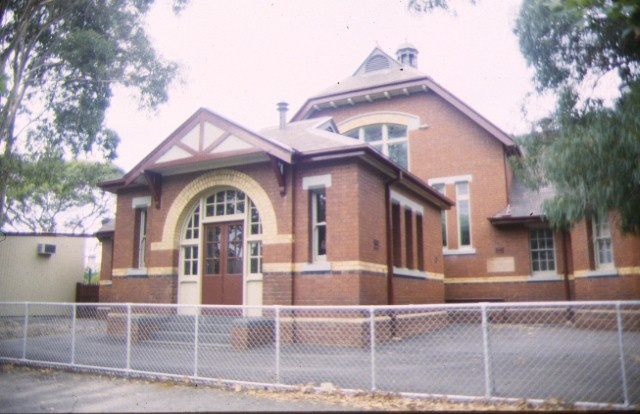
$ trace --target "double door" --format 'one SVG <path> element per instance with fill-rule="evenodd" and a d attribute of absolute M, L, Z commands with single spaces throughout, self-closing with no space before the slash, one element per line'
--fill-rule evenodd
<path fill-rule="evenodd" d="M 244 231 L 242 222 L 230 222 L 207 224 L 204 227 L 203 253 L 202 304 L 243 305 L 243 299 Z"/>

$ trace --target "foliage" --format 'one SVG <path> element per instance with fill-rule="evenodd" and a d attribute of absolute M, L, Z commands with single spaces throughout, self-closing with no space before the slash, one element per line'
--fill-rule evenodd
<path fill-rule="evenodd" d="M 457 2 L 454 0 L 408 0 L 408 9 L 413 12 L 426 13 L 439 9 L 446 10 L 450 10 L 451 6 Z M 465 0 L 468 2 L 473 4 L 477 0 Z"/>
<path fill-rule="evenodd" d="M 613 210 L 617 210 L 618 224 L 622 231 L 640 234 L 640 119 L 637 115 L 640 111 L 640 6 L 636 1 L 580 0 L 554 1 L 524 0 L 516 26 L 521 49 L 528 62 L 535 70 L 535 81 L 538 91 L 555 91 L 557 96 L 556 110 L 551 116 L 540 121 L 522 143 L 526 157 L 514 160 L 517 173 L 532 189 L 551 184 L 558 194 L 544 204 L 545 212 L 553 225 L 566 228 L 586 217 L 602 216 Z M 610 96 L 596 97 L 594 92 L 600 80 L 613 75 L 618 78 L 620 89 L 607 91 Z M 604 98 L 611 100 L 613 104 L 606 104 Z"/>
<path fill-rule="evenodd" d="M 10 189 L 9 184 L 15 182 L 16 173 L 25 168 L 24 155 L 28 153 L 33 160 L 58 158 L 73 159 L 86 155 L 100 156 L 110 160 L 116 157 L 116 148 L 119 140 L 115 132 L 105 128 L 104 120 L 114 86 L 121 85 L 135 92 L 142 107 L 154 108 L 168 99 L 167 88 L 177 72 L 177 65 L 163 61 L 155 52 L 144 30 L 144 17 L 155 0 L 4 0 L 0 4 L 0 226 L 4 225 L 6 205 L 10 204 L 9 194 L 23 194 L 30 185 L 17 190 Z M 186 0 L 175 0 L 176 7 L 182 6 Z M 51 188 L 56 188 L 59 183 L 51 183 Z"/>
<path fill-rule="evenodd" d="M 120 175 L 124 172 L 110 163 L 97 163 L 82 161 L 65 161 L 58 157 L 43 157 L 35 161 L 24 161 L 20 163 L 19 173 L 14 175 L 9 190 L 8 198 L 12 201 L 8 206 L 5 224 L 17 228 L 26 228 L 34 232 L 56 232 L 61 225 L 70 232 L 83 233 L 110 213 L 111 195 L 98 188 L 97 183 Z"/>

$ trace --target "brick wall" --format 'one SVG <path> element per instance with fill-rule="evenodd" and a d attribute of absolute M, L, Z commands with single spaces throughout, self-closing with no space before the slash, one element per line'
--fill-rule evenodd
<path fill-rule="evenodd" d="M 176 303 L 177 289 L 177 278 L 171 274 L 166 276 L 142 277 L 118 277 L 113 280 L 112 286 L 105 290 L 107 297 L 103 298 L 102 293 L 103 287 L 101 287 L 101 301 L 114 302 L 118 303 L 122 302 L 139 303 Z"/>
<path fill-rule="evenodd" d="M 565 300 L 565 291 L 564 282 L 560 280 L 551 282 L 524 282 L 502 283 L 497 282 L 487 283 L 479 283 L 457 284 L 445 283 L 445 297 L 449 300 L 459 301 L 464 300 L 480 301 L 497 299 L 503 301 L 561 301 Z"/>

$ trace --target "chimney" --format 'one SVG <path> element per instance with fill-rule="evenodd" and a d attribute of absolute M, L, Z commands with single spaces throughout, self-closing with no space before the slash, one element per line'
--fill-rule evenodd
<path fill-rule="evenodd" d="M 280 102 L 278 103 L 277 104 L 277 109 L 280 115 L 279 118 L 279 128 L 281 129 L 285 129 L 286 127 L 286 118 L 288 107 L 288 103 L 284 102 Z"/>

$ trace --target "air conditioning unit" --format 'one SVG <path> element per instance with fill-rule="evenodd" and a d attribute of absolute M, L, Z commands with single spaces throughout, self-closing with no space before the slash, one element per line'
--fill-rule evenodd
<path fill-rule="evenodd" d="M 56 253 L 56 245 L 52 244 L 46 244 L 42 243 L 37 246 L 38 247 L 37 251 L 39 255 L 50 255 Z"/>

